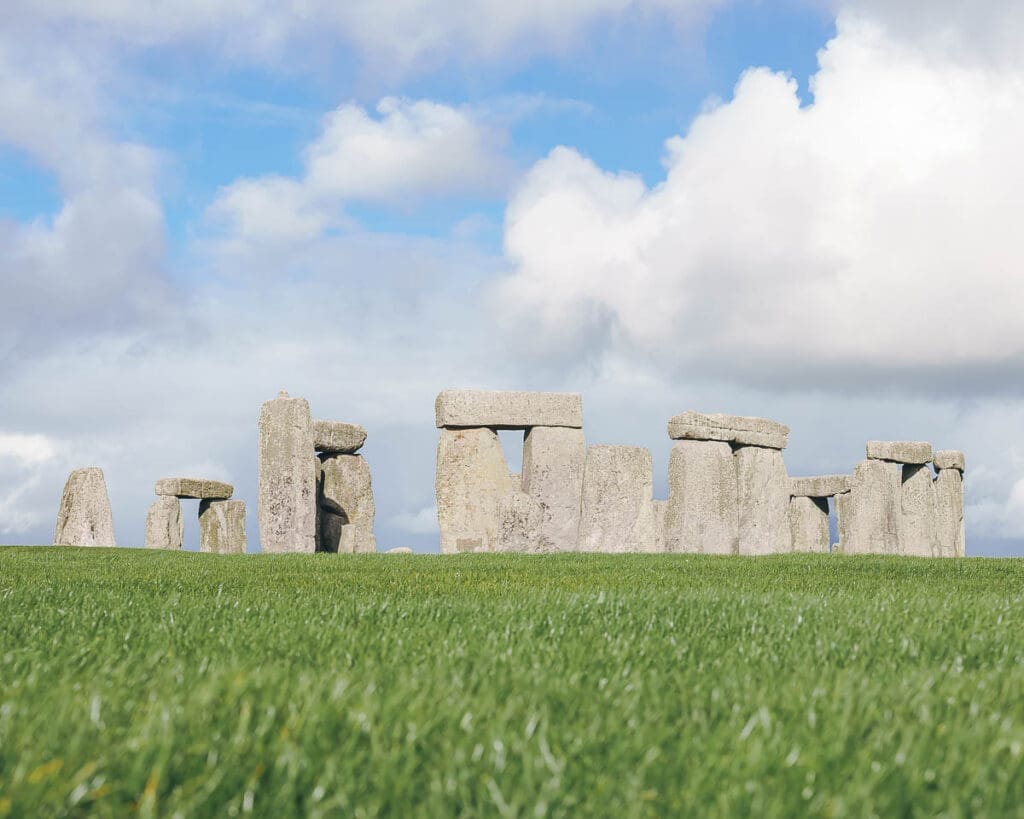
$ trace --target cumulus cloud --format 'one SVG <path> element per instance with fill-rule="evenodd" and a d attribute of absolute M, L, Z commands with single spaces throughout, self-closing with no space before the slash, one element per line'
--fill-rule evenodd
<path fill-rule="evenodd" d="M 820 70 L 812 79 L 813 104 L 802 108 L 793 78 L 764 69 L 749 69 L 738 82 L 733 99 L 696 117 L 688 132 L 666 142 L 666 180 L 650 190 L 634 175 L 606 172 L 572 149 L 559 148 L 533 167 L 507 209 L 505 245 L 513 270 L 497 291 L 497 310 L 527 338 L 545 358 L 555 348 L 569 361 L 598 357 L 612 350 L 631 350 L 680 372 L 712 372 L 754 383 L 810 387 L 889 382 L 955 392 L 967 378 L 979 389 L 1000 390 L 1024 370 L 1021 274 L 1024 236 L 1015 225 L 1024 166 L 1018 146 L 1024 127 L 1024 74 L 942 60 L 860 15 L 840 16 L 836 36 L 820 54 Z"/>

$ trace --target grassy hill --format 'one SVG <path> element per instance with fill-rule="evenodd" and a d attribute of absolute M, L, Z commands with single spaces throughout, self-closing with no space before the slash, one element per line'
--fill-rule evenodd
<path fill-rule="evenodd" d="M 9 547 L 0 549 L 0 815 L 413 816 L 911 815 L 1021 815 L 1024 809 L 1024 561 L 944 560 L 793 555 L 753 559 L 663 555 L 265 556 Z"/>

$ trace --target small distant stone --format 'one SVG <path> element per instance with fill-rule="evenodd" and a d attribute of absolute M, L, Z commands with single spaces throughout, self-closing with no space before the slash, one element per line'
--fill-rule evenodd
<path fill-rule="evenodd" d="M 395 547 L 385 551 L 385 554 L 413 554 L 413 550 L 408 547 Z"/>
<path fill-rule="evenodd" d="M 158 496 L 170 496 L 179 498 L 224 500 L 232 497 L 234 487 L 230 484 L 213 480 L 194 478 L 167 478 L 156 481 L 155 492 Z"/>

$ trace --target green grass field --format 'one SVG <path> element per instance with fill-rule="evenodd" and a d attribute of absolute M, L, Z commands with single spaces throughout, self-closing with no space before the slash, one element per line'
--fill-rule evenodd
<path fill-rule="evenodd" d="M 784 556 L 754 559 L 689 556 L 225 556 L 140 551 L 0 548 L 0 815 L 39 816 L 501 816 L 828 815 L 841 816 L 1024 815 L 1024 561 Z"/>

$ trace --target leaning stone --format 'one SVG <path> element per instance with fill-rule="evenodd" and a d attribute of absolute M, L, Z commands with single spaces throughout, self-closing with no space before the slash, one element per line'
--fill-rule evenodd
<path fill-rule="evenodd" d="M 850 491 L 850 475 L 825 475 L 821 476 L 790 478 L 790 495 L 794 497 L 827 498 Z"/>
<path fill-rule="evenodd" d="M 513 491 L 501 499 L 498 507 L 499 527 L 495 551 L 506 552 L 540 553 L 554 551 L 552 544 L 543 535 L 544 508 L 537 499 L 521 491 Z"/>
<path fill-rule="evenodd" d="M 195 478 L 165 478 L 157 481 L 155 485 L 155 495 L 191 499 L 214 499 L 219 500 L 232 498 L 233 486 L 227 483 L 211 480 Z"/>
<path fill-rule="evenodd" d="M 939 556 L 950 557 L 965 557 L 965 538 L 963 496 L 963 478 L 960 470 L 953 468 L 940 469 L 934 482 L 936 509 L 936 535 Z"/>
<path fill-rule="evenodd" d="M 395 547 L 385 551 L 384 554 L 412 554 L 414 553 L 412 549 L 408 547 Z"/>
<path fill-rule="evenodd" d="M 936 527 L 936 502 L 931 468 L 926 464 L 920 465 L 905 465 L 902 469 L 901 502 L 901 512 L 899 528 L 900 554 L 928 557 L 938 556 L 938 547 Z"/>
<path fill-rule="evenodd" d="M 666 551 L 718 554 L 736 554 L 738 549 L 738 506 L 736 470 L 731 447 L 727 442 L 691 440 L 679 440 L 672 448 L 669 465 L 669 496 L 665 524 Z"/>
<path fill-rule="evenodd" d="M 545 427 L 533 427 L 525 434 L 523 456 L 522 491 L 535 498 L 542 507 L 542 519 L 538 535 L 553 551 L 575 551 L 577 544 L 581 511 L 584 471 L 587 449 L 584 433 L 581 429 Z"/>
<path fill-rule="evenodd" d="M 90 547 L 115 547 L 112 514 L 103 472 L 100 468 L 92 467 L 73 470 L 66 481 L 55 526 L 54 545 L 64 545 Z"/>
<path fill-rule="evenodd" d="M 145 535 L 145 547 L 152 549 L 164 549 L 179 550 L 183 548 L 184 528 L 180 502 L 177 497 L 161 496 L 155 499 L 147 512 Z"/>
<path fill-rule="evenodd" d="M 435 484 L 442 553 L 468 552 L 477 550 L 494 551 L 499 528 L 499 506 L 501 499 L 513 490 L 513 484 L 497 432 L 486 428 L 441 430 L 437 451 Z"/>
<path fill-rule="evenodd" d="M 742 555 L 754 555 L 783 553 L 793 551 L 789 515 L 790 497 L 789 480 L 781 451 L 771 448 L 744 446 L 734 450 L 737 480 L 738 514 L 738 553 Z"/>
<path fill-rule="evenodd" d="M 932 460 L 932 448 L 930 443 L 909 441 L 868 441 L 866 448 L 867 458 L 872 459 L 884 460 L 898 463 L 916 465 L 925 464 Z"/>
<path fill-rule="evenodd" d="M 580 394 L 502 391 L 446 390 L 438 394 L 435 405 L 436 423 L 437 428 L 465 428 L 486 427 L 494 429 L 524 429 L 535 426 L 582 428 L 582 403 Z"/>
<path fill-rule="evenodd" d="M 779 449 L 784 449 L 788 442 L 789 427 L 767 419 L 719 414 L 709 414 L 687 411 L 673 417 L 668 423 L 668 436 L 675 440 L 723 441 L 739 445 L 748 445 Z"/>
<path fill-rule="evenodd" d="M 264 403 L 260 413 L 259 432 L 258 516 L 262 551 L 269 553 L 294 552 L 313 553 L 316 547 L 316 459 L 314 453 L 312 424 L 308 402 L 301 398 L 290 398 L 283 390 L 278 398 Z"/>
<path fill-rule="evenodd" d="M 828 501 L 826 497 L 804 496 L 793 496 L 789 506 L 789 518 L 793 551 L 827 553 L 829 549 L 830 539 Z"/>
<path fill-rule="evenodd" d="M 587 448 L 583 480 L 581 516 L 578 544 L 578 551 L 605 552 L 654 552 L 657 546 L 654 524 L 652 460 L 649 450 L 640 447 L 599 445 Z"/>
<path fill-rule="evenodd" d="M 840 537 L 838 551 L 848 554 L 899 554 L 899 531 L 901 512 L 901 465 L 881 460 L 868 459 L 857 463 L 852 475 L 850 493 L 837 496 L 838 520 L 840 528 Z"/>
<path fill-rule="evenodd" d="M 319 420 L 313 420 L 313 429 L 314 449 L 318 452 L 336 454 L 353 454 L 359 451 L 364 444 L 367 436 L 366 430 L 360 425 L 337 421 Z"/>
<path fill-rule="evenodd" d="M 937 471 L 948 469 L 955 469 L 962 473 L 965 471 L 965 457 L 963 452 L 954 450 L 940 450 L 933 453 L 933 465 Z"/>
<path fill-rule="evenodd" d="M 223 554 L 244 554 L 247 546 L 246 529 L 246 510 L 244 500 L 202 500 L 199 509 L 200 552 Z"/>

